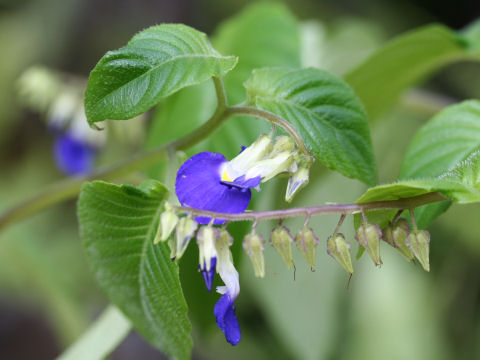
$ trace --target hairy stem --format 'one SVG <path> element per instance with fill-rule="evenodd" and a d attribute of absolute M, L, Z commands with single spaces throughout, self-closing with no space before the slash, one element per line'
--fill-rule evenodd
<path fill-rule="evenodd" d="M 378 201 L 362 203 L 346 204 L 333 204 L 318 206 L 293 208 L 280 210 L 249 212 L 234 214 L 213 212 L 191 208 L 179 207 L 174 207 L 177 211 L 192 214 L 198 216 L 207 216 L 218 219 L 224 219 L 230 221 L 252 221 L 257 222 L 262 220 L 279 219 L 301 216 L 309 217 L 315 215 L 334 213 L 345 215 L 357 213 L 361 213 L 365 211 L 403 209 L 411 209 L 419 206 L 447 200 L 441 193 L 436 192 L 432 192 L 413 197 L 398 199 L 399 200 Z"/>
<path fill-rule="evenodd" d="M 295 129 L 291 124 L 281 117 L 277 115 L 267 111 L 251 107 L 241 106 L 234 106 L 228 109 L 231 113 L 247 115 L 262 118 L 267 120 L 273 124 L 275 124 L 281 127 L 288 132 L 290 136 L 294 139 L 299 149 L 305 154 L 310 157 L 311 155 L 306 148 L 302 139 Z"/>

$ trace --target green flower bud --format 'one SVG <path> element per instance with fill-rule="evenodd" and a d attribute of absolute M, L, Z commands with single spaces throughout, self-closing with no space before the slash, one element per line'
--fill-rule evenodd
<path fill-rule="evenodd" d="M 272 231 L 270 241 L 271 243 L 278 252 L 286 264 L 288 269 L 291 269 L 293 266 L 293 261 L 291 245 L 293 239 L 287 227 L 283 226 L 279 226 Z"/>
<path fill-rule="evenodd" d="M 211 265 L 211 259 L 217 255 L 216 248 L 216 244 L 217 240 L 220 236 L 219 230 L 210 226 L 203 226 L 198 230 L 196 238 L 199 251 L 199 263 L 201 267 L 205 266 L 206 271 L 210 271 Z"/>
<path fill-rule="evenodd" d="M 291 202 L 296 193 L 302 188 L 308 184 L 309 180 L 309 167 L 299 167 L 290 177 L 289 179 L 285 196 L 285 201 Z"/>
<path fill-rule="evenodd" d="M 243 243 L 243 247 L 250 259 L 255 273 L 255 276 L 263 278 L 265 275 L 265 270 L 264 257 L 263 253 L 265 240 L 261 236 L 254 232 L 253 232 L 245 236 Z"/>
<path fill-rule="evenodd" d="M 197 222 L 193 220 L 190 216 L 180 219 L 178 224 L 176 228 L 175 237 L 175 241 L 170 242 L 171 248 L 171 257 L 177 259 L 181 258 L 187 247 L 189 242 L 194 235 L 196 230 L 198 226 Z"/>
<path fill-rule="evenodd" d="M 158 242 L 167 240 L 177 224 L 179 220 L 176 214 L 173 210 L 171 205 L 166 201 L 164 212 L 160 216 L 160 221 L 158 229 L 154 240 L 154 244 L 157 244 Z"/>
<path fill-rule="evenodd" d="M 295 240 L 297 247 L 307 261 L 312 269 L 315 265 L 316 246 L 318 245 L 319 241 L 311 228 L 304 226 L 302 230 L 296 235 Z"/>
<path fill-rule="evenodd" d="M 378 266 L 383 263 L 380 256 L 380 240 L 382 236 L 382 233 L 378 225 L 365 223 L 361 225 L 356 231 L 355 238 L 362 247 L 364 247 L 372 259 L 374 263 Z"/>
<path fill-rule="evenodd" d="M 402 255 L 410 262 L 414 257 L 413 253 L 409 248 L 406 243 L 407 238 L 410 232 L 409 224 L 407 220 L 401 217 L 395 224 L 391 224 L 384 229 L 383 230 L 383 239 L 392 246 L 401 252 Z"/>
<path fill-rule="evenodd" d="M 343 234 L 338 233 L 329 237 L 327 241 L 327 253 L 331 256 L 338 262 L 342 265 L 342 266 L 348 273 L 353 274 L 353 267 L 351 259 L 350 250 L 350 244 L 346 240 Z"/>
<path fill-rule="evenodd" d="M 408 236 L 406 242 L 407 245 L 421 264 L 425 271 L 430 271 L 429 258 L 429 251 L 430 235 L 428 231 L 424 230 L 413 230 Z"/>
<path fill-rule="evenodd" d="M 284 151 L 291 152 L 295 149 L 295 143 L 291 137 L 282 135 L 276 137 L 275 140 L 271 154 L 276 154 Z"/>

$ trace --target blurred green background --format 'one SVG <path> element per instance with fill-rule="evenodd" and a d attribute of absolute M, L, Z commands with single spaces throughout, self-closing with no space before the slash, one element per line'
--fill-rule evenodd
<path fill-rule="evenodd" d="M 64 176 L 56 169 L 52 155 L 52 135 L 45 129 L 45 116 L 25 107 L 19 99 L 17 79 L 28 66 L 40 64 L 55 70 L 85 78 L 104 52 L 124 45 L 134 33 L 151 25 L 166 22 L 182 22 L 208 33 L 219 52 L 240 56 L 239 67 L 226 80 L 230 103 L 236 103 L 243 100 L 242 84 L 253 66 L 317 66 L 341 76 L 360 63 L 387 40 L 400 33 L 431 22 L 440 22 L 458 30 L 480 16 L 480 4 L 473 1 L 457 1 L 453 4 L 433 1 L 324 1 L 304 0 L 262 3 L 244 0 L 107 0 L 0 0 L 0 211 L 8 208 Z M 326 254 L 324 240 L 319 247 L 316 269 L 313 273 L 295 250 L 296 273 L 288 271 L 272 247 L 266 246 L 267 277 L 255 279 L 248 258 L 242 258 L 240 239 L 247 229 L 239 224 L 230 230 L 236 235 L 234 258 L 241 277 L 241 294 L 237 301 L 237 311 L 243 335 L 240 345 L 231 348 L 216 327 L 212 309 L 217 296 L 206 292 L 196 268 L 197 249 L 191 245 L 181 263 L 181 276 L 194 327 L 194 359 L 480 359 L 480 205 L 455 206 L 431 225 L 431 273 L 409 263 L 387 246 L 382 247 L 383 267 L 375 268 L 366 256 L 353 264 L 356 272 L 347 290 L 348 275 Z M 68 201 L 13 225 L 0 234 L 0 359 L 51 359 L 76 340 L 108 303 L 92 278 L 84 259 L 78 235 L 74 201 Z M 207 118 L 212 107 L 211 83 L 182 91 L 158 106 L 145 126 L 146 143 L 125 143 L 113 136 L 98 159 L 99 163 L 110 163 L 144 147 L 151 147 L 182 135 Z M 404 152 L 415 131 L 434 113 L 427 108 L 410 107 L 408 99 L 402 98 L 371 126 L 381 183 L 396 179 Z M 440 103 L 480 97 L 480 64 L 461 62 L 444 69 L 417 87 L 441 96 Z M 315 163 L 310 185 L 299 194 L 293 205 L 316 205 L 328 202 L 353 202 L 366 189 L 363 184 L 326 170 Z M 235 119 L 193 150 L 216 150 L 230 157 L 268 127 L 258 125 L 258 121 Z M 163 357 L 133 332 L 112 355 L 113 359 L 155 359 Z M 269 183 L 253 198 L 256 210 L 287 206 L 276 194 L 283 193 L 286 183 L 282 178 Z M 332 216 L 316 217 L 311 224 L 322 241 L 332 233 L 338 219 Z M 342 228 L 349 239 L 354 239 L 350 218 Z M 161 178 L 163 167 L 148 169 L 148 175 Z M 299 220 L 286 223 L 294 232 L 303 222 Z M 272 224 L 262 224 L 260 229 L 267 238 Z M 123 180 L 134 183 L 144 177 L 143 173 Z M 269 39 L 264 28 L 275 29 Z M 190 100 L 188 108 L 177 106 L 186 100 Z M 172 119 L 182 119 L 181 125 L 172 124 Z M 243 40 L 234 36 L 243 33 Z"/>

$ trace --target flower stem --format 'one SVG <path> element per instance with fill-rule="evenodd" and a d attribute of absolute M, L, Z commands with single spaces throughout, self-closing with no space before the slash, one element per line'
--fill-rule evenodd
<path fill-rule="evenodd" d="M 252 116 L 265 119 L 266 120 L 281 127 L 290 134 L 290 135 L 295 141 L 299 149 L 305 154 L 310 157 L 312 156 L 306 148 L 304 143 L 302 139 L 295 129 L 291 124 L 281 117 L 277 115 L 267 111 L 251 107 L 243 106 L 231 106 L 227 111 L 234 114 L 240 114 Z"/>
<path fill-rule="evenodd" d="M 440 192 L 432 192 L 412 197 L 393 200 L 368 202 L 364 203 L 344 204 L 333 204 L 318 206 L 293 208 L 281 210 L 263 211 L 256 212 L 256 211 L 234 214 L 226 213 L 222 213 L 176 206 L 175 209 L 180 212 L 192 214 L 196 216 L 207 216 L 218 219 L 224 219 L 230 221 L 252 221 L 256 222 L 264 220 L 281 219 L 292 217 L 302 216 L 311 217 L 309 216 L 331 213 L 338 213 L 344 215 L 359 213 L 366 211 L 402 209 L 409 209 L 428 204 L 447 200 Z"/>

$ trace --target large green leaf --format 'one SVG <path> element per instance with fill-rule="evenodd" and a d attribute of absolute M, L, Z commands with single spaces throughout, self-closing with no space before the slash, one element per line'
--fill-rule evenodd
<path fill-rule="evenodd" d="M 147 29 L 135 35 L 126 46 L 117 50 L 108 52 L 98 63 L 90 75 L 85 96 L 85 108 L 88 120 L 90 124 L 107 119 L 129 119 L 146 111 L 164 98 L 184 87 L 204 82 L 213 76 L 222 77 L 235 66 L 237 59 L 232 56 L 222 56 L 211 46 L 205 34 L 184 25 L 176 24 L 161 24 Z"/>
<path fill-rule="evenodd" d="M 190 323 L 187 317 L 187 308 L 180 285 L 177 265 L 170 260 L 168 246 L 164 243 L 152 245 L 167 192 L 163 185 L 155 181 L 141 189 L 126 185 L 120 186 L 99 181 L 84 184 L 78 203 L 78 214 L 80 225 L 80 232 L 89 262 L 97 280 L 110 299 L 130 320 L 136 329 L 153 345 L 173 358 L 188 359 L 192 345 Z"/>
<path fill-rule="evenodd" d="M 311 153 L 328 167 L 339 172 L 348 177 L 359 179 L 368 184 L 376 184 L 376 170 L 368 122 L 363 108 L 352 89 L 340 79 L 324 71 L 312 68 L 299 70 L 295 69 L 273 68 L 268 68 L 254 71 L 245 85 L 250 104 L 279 115 L 291 123 L 299 133 Z"/>
<path fill-rule="evenodd" d="M 461 204 L 480 202 L 480 150 L 477 150 L 466 159 L 460 162 L 452 169 L 435 178 L 401 181 L 391 184 L 377 186 L 369 189 L 356 202 L 361 203 L 375 201 L 395 200 L 404 198 L 408 198 L 433 192 L 440 192 L 447 198 Z M 368 212 L 369 221 L 384 227 L 396 211 L 394 210 L 381 210 Z M 356 224 L 359 224 L 359 216 L 357 215 Z"/>
<path fill-rule="evenodd" d="M 429 25 L 406 33 L 395 38 L 378 50 L 363 63 L 348 73 L 345 77 L 346 81 L 353 87 L 365 106 L 370 118 L 376 118 L 391 106 L 403 90 L 417 83 L 440 68 L 455 61 L 475 58 L 480 60 L 480 54 L 475 50 L 470 38 L 461 35 L 442 25 Z"/>
<path fill-rule="evenodd" d="M 416 179 L 439 176 L 480 148 L 480 100 L 470 100 L 447 108 L 439 113 L 426 123 L 416 134 L 408 148 L 402 163 L 400 179 Z M 442 203 L 429 205 L 417 209 L 415 214 L 417 221 L 421 227 L 425 227 L 439 215 L 448 209 L 450 202 L 446 201 Z"/>
<path fill-rule="evenodd" d="M 245 100 L 245 91 L 242 83 L 247 80 L 251 72 L 255 68 L 270 66 L 277 66 L 300 67 L 300 39 L 298 22 L 290 11 L 283 4 L 262 2 L 251 4 L 242 11 L 221 24 L 215 32 L 211 42 L 221 53 L 234 54 L 240 58 L 236 67 L 223 78 L 229 103 L 233 105 Z M 215 94 L 211 83 L 207 82 L 201 85 L 187 88 L 163 100 L 152 118 L 152 126 L 148 133 L 149 146 L 154 146 L 162 143 L 169 139 L 176 138 L 183 135 L 206 120 L 213 113 L 212 104 L 215 105 Z M 268 132 L 270 128 L 268 123 L 256 118 L 236 117 L 226 123 L 199 146 L 191 151 L 195 152 L 207 150 L 223 153 L 228 159 L 237 155 L 242 145 L 246 146 L 256 139 L 261 132 Z"/>

